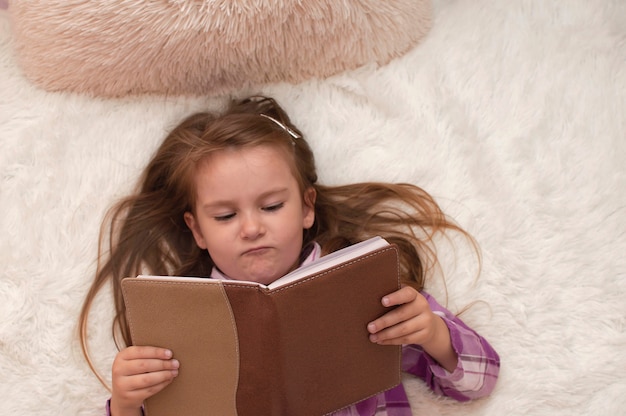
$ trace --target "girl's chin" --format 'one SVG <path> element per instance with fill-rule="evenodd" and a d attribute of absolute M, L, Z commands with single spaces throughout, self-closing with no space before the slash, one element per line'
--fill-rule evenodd
<path fill-rule="evenodd" d="M 268 285 L 295 269 L 297 266 L 290 266 L 282 264 L 277 264 L 274 262 L 255 262 L 252 264 L 247 264 L 246 267 L 242 267 L 238 269 L 237 273 L 233 273 L 233 275 L 229 275 L 229 277 L 235 280 L 256 282 L 261 284 Z"/>
<path fill-rule="evenodd" d="M 268 277 L 260 278 L 255 278 L 249 277 L 251 278 L 233 279 L 235 280 L 258 283 L 264 285 L 269 285 L 274 282 L 278 278 L 266 278 Z"/>
<path fill-rule="evenodd" d="M 265 285 L 269 285 L 281 277 L 287 272 L 283 273 L 269 272 L 265 273 L 243 274 L 241 278 L 236 278 L 233 280 L 256 282 Z"/>

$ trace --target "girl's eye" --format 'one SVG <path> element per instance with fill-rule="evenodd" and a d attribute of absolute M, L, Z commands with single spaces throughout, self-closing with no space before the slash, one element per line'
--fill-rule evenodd
<path fill-rule="evenodd" d="M 227 214 L 216 216 L 215 215 L 214 219 L 219 222 L 227 221 L 233 218 L 234 218 L 235 214 L 233 213 L 229 213 L 231 214 Z"/>
<path fill-rule="evenodd" d="M 280 203 L 269 205 L 263 208 L 264 211 L 268 212 L 272 212 L 276 211 L 280 209 L 284 206 L 284 203 L 282 202 Z"/>

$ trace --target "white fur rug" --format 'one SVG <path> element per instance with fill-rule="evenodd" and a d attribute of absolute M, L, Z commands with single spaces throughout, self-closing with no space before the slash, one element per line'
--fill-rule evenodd
<path fill-rule="evenodd" d="M 404 57 L 382 68 L 367 67 L 328 79 L 293 85 L 272 85 L 253 91 L 275 96 L 287 108 L 315 148 L 322 180 L 328 183 L 369 180 L 411 181 L 430 191 L 459 223 L 476 236 L 483 250 L 483 271 L 474 284 L 475 264 L 462 246 L 455 257 L 443 247 L 442 257 L 447 275 L 449 307 L 455 311 L 479 299 L 462 317 L 490 340 L 502 357 L 502 373 L 493 396 L 466 405 L 433 396 L 420 381 L 407 378 L 415 414 L 442 415 L 626 415 L 626 3 L 620 0 L 511 0 L 504 2 L 481 0 L 436 0 L 434 27 L 425 42 Z M 104 211 L 114 199 L 126 193 L 166 131 L 186 114 L 219 104 L 219 99 L 150 97 L 107 100 L 40 91 L 23 79 L 12 54 L 11 35 L 6 12 L 0 9 L 0 382 L 0 415 L 100 415 L 108 393 L 91 374 L 80 353 L 75 334 L 80 304 L 94 273 L 97 232 Z M 108 334 L 112 310 L 108 294 L 99 298 L 92 316 L 92 350 L 98 366 L 108 376 L 115 349 Z M 442 280 L 434 278 L 428 288 L 444 302 Z"/>

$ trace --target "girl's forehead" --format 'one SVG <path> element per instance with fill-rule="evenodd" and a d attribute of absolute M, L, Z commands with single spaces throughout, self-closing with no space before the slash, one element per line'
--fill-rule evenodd
<path fill-rule="evenodd" d="M 233 167 L 237 166 L 242 167 L 248 166 L 252 168 L 256 167 L 263 168 L 276 163 L 290 165 L 293 159 L 286 151 L 279 146 L 265 145 L 258 145 L 242 147 L 229 147 L 215 151 L 210 154 L 201 161 L 201 165 L 205 168 L 219 167 Z"/>
<path fill-rule="evenodd" d="M 196 172 L 195 179 L 196 185 L 200 187 L 205 186 L 215 187 L 224 183 L 234 185 L 241 182 L 268 180 L 275 182 L 295 179 L 293 164 L 293 160 L 286 151 L 277 146 L 261 145 L 249 147 L 228 148 L 214 152 L 202 160 Z"/>
<path fill-rule="evenodd" d="M 196 203 L 205 209 L 221 209 L 226 206 L 243 206 L 260 203 L 268 198 L 275 198 L 279 196 L 297 195 L 301 193 L 299 184 L 286 161 L 274 151 L 224 152 L 222 155 L 218 155 L 198 170 L 195 179 L 195 187 Z"/>
<path fill-rule="evenodd" d="M 236 199 L 246 194 L 250 195 L 264 192 L 268 189 L 287 188 L 299 194 L 303 194 L 305 186 L 302 179 L 291 147 L 268 144 L 250 146 L 230 147 L 214 151 L 204 158 L 196 165 L 195 172 L 191 178 L 190 203 L 193 207 L 198 203 L 203 204 L 210 200 L 223 198 Z"/>

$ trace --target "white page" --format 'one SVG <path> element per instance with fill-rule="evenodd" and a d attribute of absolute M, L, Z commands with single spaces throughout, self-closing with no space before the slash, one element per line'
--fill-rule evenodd
<path fill-rule="evenodd" d="M 260 283 L 249 281 L 230 279 L 225 279 L 206 277 L 175 276 L 163 275 L 138 275 L 137 278 L 149 279 L 153 280 L 162 281 L 177 281 L 194 283 L 198 283 L 215 282 L 217 283 L 223 281 L 235 282 L 247 285 L 255 286 L 268 287 L 265 285 Z"/>
<path fill-rule="evenodd" d="M 280 278 L 268 285 L 255 282 L 238 280 L 228 280 L 243 284 L 265 287 L 270 289 L 274 289 L 289 284 L 306 276 L 311 275 L 330 268 L 339 264 L 353 259 L 389 245 L 387 241 L 381 237 L 373 237 L 369 239 L 341 249 L 322 257 L 315 261 L 293 271 Z M 174 279 L 186 282 L 206 282 L 208 278 L 202 277 L 155 276 L 149 275 L 140 275 L 139 278 L 149 278 L 153 280 L 157 280 L 170 281 Z M 211 279 L 217 282 L 225 279 Z"/>
<path fill-rule="evenodd" d="M 274 289 L 290 283 L 309 275 L 311 275 L 330 268 L 339 264 L 353 259 L 389 245 L 389 243 L 381 237 L 373 237 L 369 239 L 341 249 L 322 257 L 315 261 L 305 266 L 299 268 L 278 279 L 267 286 L 270 289 Z"/>

